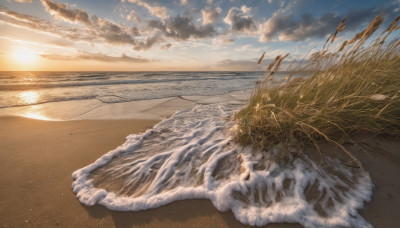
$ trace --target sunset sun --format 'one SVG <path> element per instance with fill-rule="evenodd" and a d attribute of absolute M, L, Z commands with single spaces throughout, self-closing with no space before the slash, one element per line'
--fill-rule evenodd
<path fill-rule="evenodd" d="M 37 53 L 33 50 L 28 48 L 18 48 L 20 49 L 16 49 L 12 54 L 13 59 L 16 63 L 24 65 L 28 65 L 32 64 L 36 61 L 37 57 Z"/>

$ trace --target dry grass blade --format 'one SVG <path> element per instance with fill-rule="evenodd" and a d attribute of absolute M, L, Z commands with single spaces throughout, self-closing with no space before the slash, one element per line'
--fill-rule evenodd
<path fill-rule="evenodd" d="M 314 131 L 320 135 L 326 140 L 334 144 L 340 148 L 348 155 L 349 155 L 349 157 L 353 159 L 362 170 L 365 171 L 359 160 L 355 157 L 347 150 L 340 144 L 334 140 L 330 139 L 327 135 L 323 133 L 316 128 L 307 124 L 300 122 L 300 123 L 305 125 L 309 128 L 310 128 Z"/>
<path fill-rule="evenodd" d="M 350 40 L 346 43 L 346 46 L 353 43 L 357 41 L 362 42 L 366 40 L 368 38 L 380 27 L 383 22 L 384 19 L 382 15 L 383 12 L 382 12 L 376 16 L 372 22 L 371 20 L 371 22 L 366 29 L 358 33 Z"/>
<path fill-rule="evenodd" d="M 333 43 L 334 42 L 336 37 L 338 33 L 342 31 L 345 27 L 346 18 L 344 18 L 340 23 L 336 29 L 335 33 L 334 33 L 330 43 Z"/>
<path fill-rule="evenodd" d="M 343 51 L 346 46 L 347 46 L 348 42 L 349 41 L 344 41 L 341 46 L 339 50 L 337 51 L 339 52 Z"/>
<path fill-rule="evenodd" d="M 398 22 L 400 22 L 400 16 L 398 16 L 388 27 L 386 30 L 386 34 L 382 40 L 379 42 L 383 43 L 392 32 L 400 28 L 400 26 L 397 26 Z"/>
<path fill-rule="evenodd" d="M 324 50 L 326 46 L 326 45 L 328 42 L 333 43 L 335 41 L 337 34 L 341 32 L 345 27 L 346 18 L 344 18 L 337 27 L 334 33 L 329 36 L 324 45 L 322 49 Z"/>
<path fill-rule="evenodd" d="M 258 61 L 257 65 L 258 64 L 259 65 L 262 61 L 266 53 L 267 52 L 264 52 Z"/>
<path fill-rule="evenodd" d="M 279 58 L 279 59 L 275 65 L 275 66 L 272 72 L 271 71 L 271 75 L 272 75 L 278 70 L 281 63 L 289 54 L 288 52 L 284 57 Z"/>
<path fill-rule="evenodd" d="M 291 73 L 286 76 L 285 77 L 285 81 L 290 81 L 290 80 L 295 73 L 293 73 L 295 72 Z"/>
<path fill-rule="evenodd" d="M 398 16 L 388 27 L 386 31 L 389 33 L 390 33 L 395 30 L 400 28 L 397 26 L 398 22 L 400 22 L 400 16 Z"/>
<path fill-rule="evenodd" d="M 353 43 L 357 41 L 358 40 L 360 40 L 365 32 L 365 29 L 364 31 L 357 33 L 351 40 L 347 41 L 346 45 L 352 44 Z"/>
<path fill-rule="evenodd" d="M 398 47 L 400 44 L 400 39 L 399 42 L 398 40 L 394 46 L 394 48 Z"/>
<path fill-rule="evenodd" d="M 278 55 L 274 60 L 274 61 L 270 63 L 266 71 L 269 72 L 270 72 L 272 68 L 275 64 L 281 57 L 281 55 Z"/>
<path fill-rule="evenodd" d="M 363 41 L 369 38 L 382 24 L 384 20 L 384 17 L 382 15 L 383 12 L 381 12 L 369 25 L 363 34 L 361 38 Z"/>

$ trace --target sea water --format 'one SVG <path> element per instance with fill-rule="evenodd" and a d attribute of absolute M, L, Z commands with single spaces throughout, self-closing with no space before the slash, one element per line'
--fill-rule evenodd
<path fill-rule="evenodd" d="M 72 100 L 81 100 L 96 99 L 104 103 L 114 103 L 172 97 L 198 95 L 211 95 L 224 94 L 233 91 L 249 89 L 253 88 L 256 81 L 264 78 L 264 72 L 0 72 L 0 108 L 6 108 Z"/>
<path fill-rule="evenodd" d="M 359 215 L 357 210 L 363 207 L 364 202 L 370 199 L 373 186 L 369 175 L 358 168 L 346 166 L 337 160 L 325 158 L 323 162 L 316 163 L 296 148 L 289 148 L 290 161 L 282 164 L 271 158 L 279 152 L 279 146 L 265 153 L 255 153 L 249 148 L 244 148 L 235 144 L 232 138 L 232 130 L 235 126 L 232 116 L 242 106 L 225 104 L 213 104 L 211 105 L 199 105 L 191 109 L 181 111 L 142 134 L 129 135 L 126 142 L 114 150 L 110 151 L 91 164 L 74 172 L 72 187 L 81 203 L 88 205 L 101 204 L 112 210 L 123 211 L 136 211 L 154 208 L 179 200 L 192 199 L 209 199 L 218 210 L 223 211 L 231 210 L 237 219 L 244 224 L 261 226 L 270 223 L 278 223 L 282 222 L 299 223 L 306 227 L 370 227 L 372 226 Z"/>

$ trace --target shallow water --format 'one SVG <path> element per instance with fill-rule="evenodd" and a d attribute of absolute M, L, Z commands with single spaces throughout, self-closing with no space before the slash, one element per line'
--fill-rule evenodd
<path fill-rule="evenodd" d="M 224 94 L 231 91 L 243 90 L 253 88 L 255 82 L 263 77 L 263 72 L 0 72 L 0 108 L 21 106 L 73 100 L 78 100 L 97 99 L 104 103 L 117 103 L 131 101 L 183 96 Z"/>
<path fill-rule="evenodd" d="M 162 121 L 152 129 L 143 134 L 128 136 L 126 143 L 104 155 L 92 164 L 73 173 L 73 189 L 81 203 L 88 205 L 101 204 L 112 210 L 127 211 L 135 211 L 155 208 L 177 200 L 201 198 L 209 199 L 218 210 L 223 211 L 231 210 L 239 221 L 245 224 L 261 226 L 270 223 L 282 222 L 299 223 L 306 227 L 372 227 L 357 212 L 372 195 L 372 183 L 368 174 L 358 169 L 342 165 L 339 161 L 326 158 L 324 162 L 316 163 L 291 147 L 290 152 L 296 154 L 288 163 L 282 164 L 275 162 L 270 158 L 279 150 L 279 146 L 264 155 L 252 153 L 248 148 L 241 148 L 233 142 L 229 131 L 234 124 L 229 118 L 241 107 L 237 105 L 214 104 L 212 105 L 199 105 L 192 109 L 178 112 L 169 119 Z"/>

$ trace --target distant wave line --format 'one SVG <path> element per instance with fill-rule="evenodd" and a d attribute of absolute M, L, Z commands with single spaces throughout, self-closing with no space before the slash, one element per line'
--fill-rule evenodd
<path fill-rule="evenodd" d="M 163 95 L 148 97 L 132 98 L 128 98 L 117 95 L 112 94 L 106 95 L 84 96 L 70 97 L 66 98 L 58 98 L 51 100 L 46 101 L 42 101 L 35 103 L 28 104 L 24 104 L 8 105 L 0 106 L 0 109 L 11 108 L 24 107 L 28 106 L 45 104 L 49 103 L 58 102 L 70 101 L 87 100 L 95 99 L 105 104 L 116 103 L 122 103 L 135 101 L 148 100 L 168 98 L 179 98 L 191 101 L 193 101 L 182 97 L 183 96 L 205 96 L 209 95 L 211 96 L 227 94 L 233 92 L 246 90 L 251 88 L 244 87 L 243 89 L 237 90 L 232 90 L 222 91 L 219 93 L 205 94 L 199 93 L 197 94 L 181 95 L 161 96 Z M 101 99 L 105 97 L 117 97 L 122 99 L 118 101 L 106 101 L 103 99 Z"/>
<path fill-rule="evenodd" d="M 91 86 L 114 85 L 125 85 L 123 84 L 129 85 L 140 84 L 163 83 L 179 82 L 192 81 L 204 81 L 208 80 L 225 81 L 233 80 L 233 78 L 220 78 L 216 77 L 214 78 L 207 78 L 185 79 L 172 79 L 150 80 L 136 80 L 114 81 L 100 81 L 84 83 L 69 83 L 49 84 L 45 83 L 31 84 L 18 84 L 6 85 L 4 84 L 0 85 L 0 90 L 6 91 L 6 90 L 10 91 L 23 90 L 37 89 L 46 88 L 55 88 L 72 87 Z M 243 79 L 250 78 L 258 78 L 253 76 L 243 76 Z"/>

